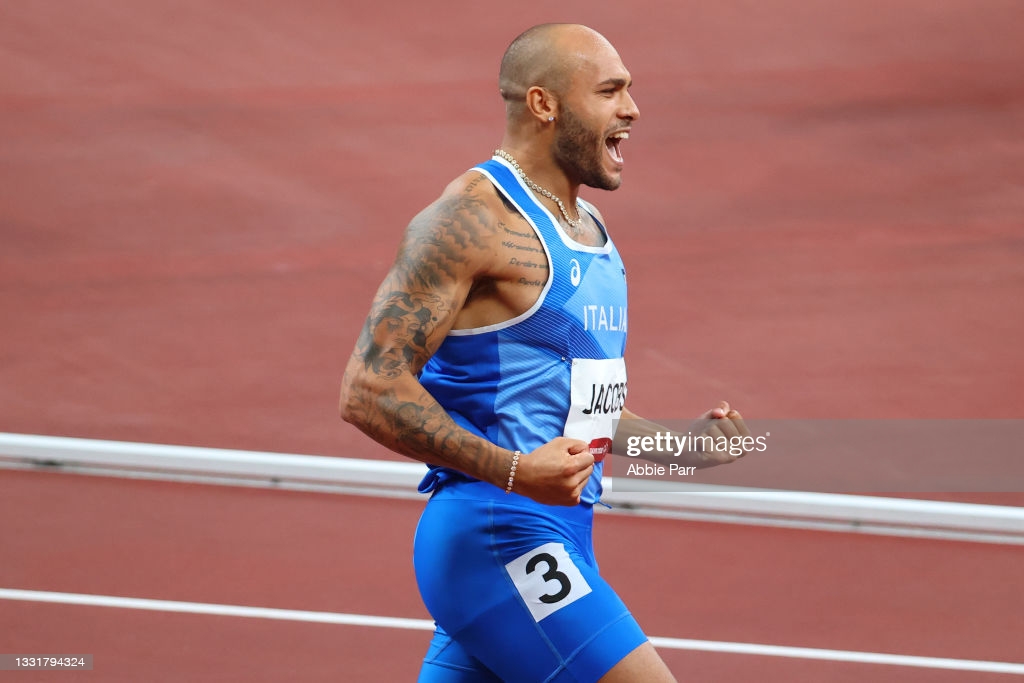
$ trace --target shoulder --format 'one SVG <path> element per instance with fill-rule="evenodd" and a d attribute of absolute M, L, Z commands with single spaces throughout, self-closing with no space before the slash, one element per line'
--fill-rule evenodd
<path fill-rule="evenodd" d="M 418 213 L 407 226 L 400 249 L 399 259 L 409 268 L 436 266 L 457 279 L 486 270 L 493 259 L 502 204 L 495 190 L 486 177 L 471 169 L 450 182 L 438 198 Z"/>
<path fill-rule="evenodd" d="M 411 222 L 408 229 L 411 233 L 456 231 L 471 236 L 482 236 L 493 231 L 494 216 L 502 205 L 487 177 L 471 169 L 449 183 L 438 198 L 419 213 Z"/>
<path fill-rule="evenodd" d="M 470 169 L 453 180 L 446 186 L 438 199 L 434 202 L 433 206 L 441 206 L 450 211 L 481 210 L 493 210 L 501 205 L 497 191 L 487 176 L 475 169 Z"/>

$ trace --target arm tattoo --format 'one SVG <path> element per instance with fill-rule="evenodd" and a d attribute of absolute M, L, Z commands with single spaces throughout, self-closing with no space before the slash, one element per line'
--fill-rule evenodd
<path fill-rule="evenodd" d="M 438 202 L 418 216 L 408 230 L 393 267 L 378 293 L 357 345 L 357 352 L 364 360 L 367 370 L 391 378 L 407 369 L 417 373 L 442 340 L 435 335 L 440 326 L 449 324 L 464 301 L 455 299 L 460 273 L 470 260 L 488 249 L 487 232 L 491 223 L 483 202 L 472 193 L 480 180 L 474 180 L 460 196 Z"/>
<path fill-rule="evenodd" d="M 508 469 L 507 456 L 503 450 L 459 427 L 436 401 L 421 387 L 410 398 L 401 398 L 396 388 L 389 388 L 382 391 L 372 388 L 356 389 L 353 385 L 353 390 L 362 394 L 356 402 L 356 412 L 348 419 L 370 437 L 392 450 L 426 463 L 449 466 L 482 480 L 494 483 L 505 481 Z"/>
<path fill-rule="evenodd" d="M 356 352 L 363 360 L 366 369 L 372 373 L 391 380 L 406 370 L 414 367 L 417 372 L 430 353 L 428 340 L 441 319 L 451 311 L 440 296 L 433 294 L 392 291 L 379 296 L 357 342 Z"/>
<path fill-rule="evenodd" d="M 486 480 L 501 481 L 506 465 L 502 450 L 458 426 L 415 377 L 440 344 L 469 291 L 472 263 L 488 253 L 495 230 L 493 219 L 475 190 L 483 177 L 471 181 L 459 196 L 442 199 L 420 214 L 409 227 L 394 265 L 379 290 L 357 342 L 353 358 L 344 381 L 348 392 L 349 420 L 377 441 L 401 453 L 423 461 L 449 465 Z"/>

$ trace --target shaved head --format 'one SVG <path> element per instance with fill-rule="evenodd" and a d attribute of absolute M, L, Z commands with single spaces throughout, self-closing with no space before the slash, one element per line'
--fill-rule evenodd
<path fill-rule="evenodd" d="M 500 148 L 518 158 L 519 162 L 540 170 L 533 171 L 563 184 L 563 193 L 573 192 L 581 185 L 604 189 L 616 189 L 619 184 L 623 161 L 620 148 L 639 112 L 629 92 L 633 80 L 614 47 L 603 35 L 580 24 L 550 23 L 532 27 L 515 38 L 504 53 L 499 74 L 499 89 L 505 103 L 506 129 Z"/>
<path fill-rule="evenodd" d="M 571 83 L 574 72 L 578 70 L 591 51 L 596 48 L 613 49 L 608 41 L 593 29 L 577 24 L 542 24 L 529 29 L 520 35 L 510 44 L 502 59 L 499 75 L 499 90 L 508 105 L 513 105 L 522 101 L 530 87 L 540 86 L 560 95 L 566 91 Z"/>

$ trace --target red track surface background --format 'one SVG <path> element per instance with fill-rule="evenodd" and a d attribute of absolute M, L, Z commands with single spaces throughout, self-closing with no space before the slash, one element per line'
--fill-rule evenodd
<path fill-rule="evenodd" d="M 601 206 L 630 270 L 631 402 L 636 411 L 658 417 L 687 417 L 726 397 L 749 415 L 791 418 L 1021 418 L 1024 414 L 1019 340 L 1024 328 L 1024 51 L 1018 38 L 1024 10 L 1017 0 L 859 2 L 561 3 L 469 4 L 330 5 L 314 2 L 36 1 L 0 9 L 0 431 L 391 459 L 335 417 L 337 383 L 373 290 L 387 266 L 403 225 L 453 176 L 487 156 L 499 139 L 503 116 L 494 83 L 499 53 L 515 33 L 536 21 L 582 20 L 614 41 L 632 72 L 642 116 L 626 149 L 626 179 L 621 191 L 586 195 Z M 407 554 L 419 503 L 0 471 L 0 586 L 421 617 Z M 604 517 L 597 531 L 603 566 L 653 635 L 1021 661 L 1021 551 L 1015 548 Z M 306 680 L 408 680 L 425 646 L 427 634 L 0 602 L 0 651 L 89 651 L 98 657 L 96 680 L 279 680 L 295 670 Z M 965 680 L 961 674 L 668 651 L 674 670 L 688 680 Z"/>

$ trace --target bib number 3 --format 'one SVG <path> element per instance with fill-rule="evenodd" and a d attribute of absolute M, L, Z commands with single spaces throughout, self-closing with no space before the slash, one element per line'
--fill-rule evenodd
<path fill-rule="evenodd" d="M 506 570 L 535 621 L 539 621 L 590 593 L 591 589 L 561 543 L 548 543 L 526 553 L 505 565 Z"/>

